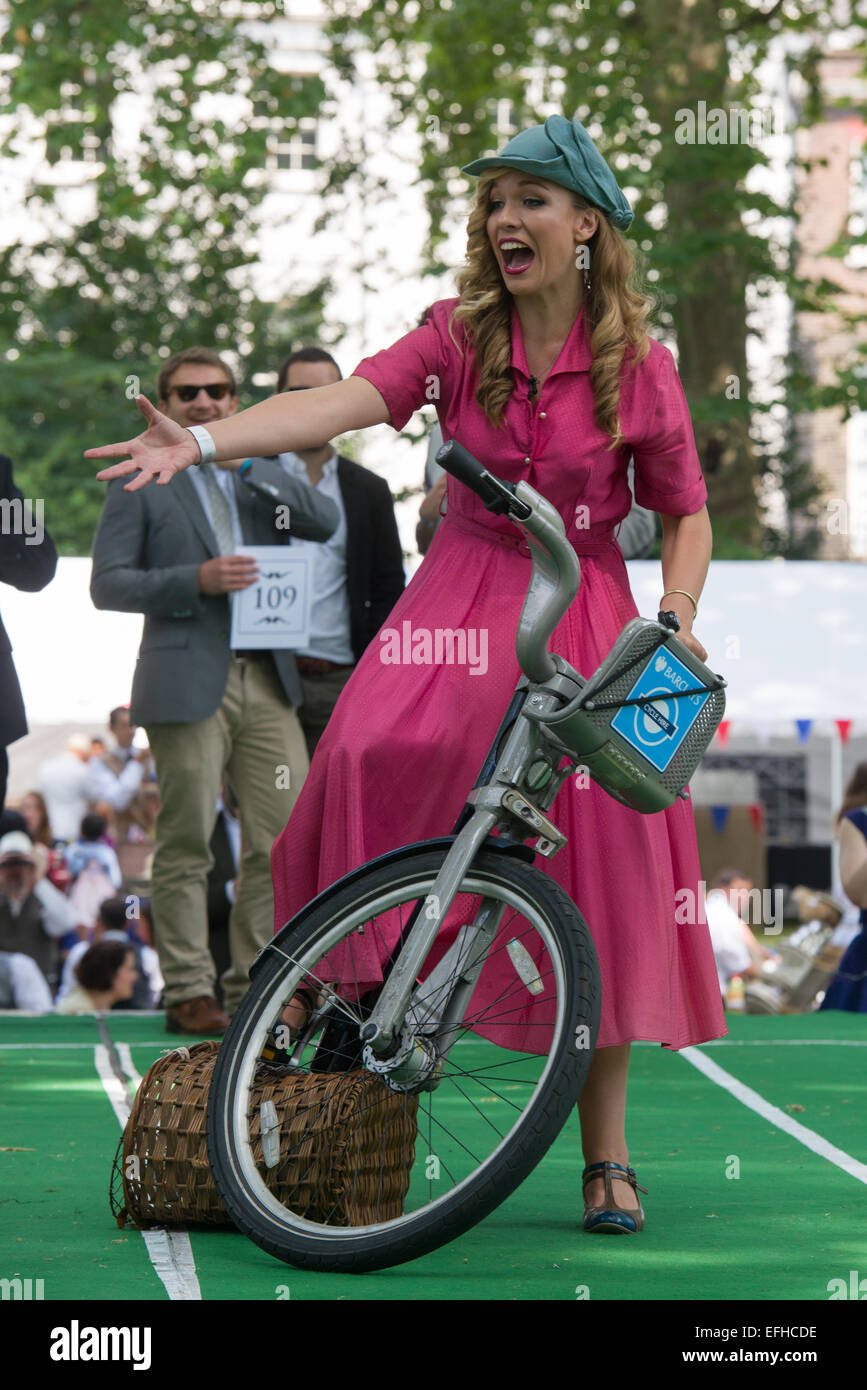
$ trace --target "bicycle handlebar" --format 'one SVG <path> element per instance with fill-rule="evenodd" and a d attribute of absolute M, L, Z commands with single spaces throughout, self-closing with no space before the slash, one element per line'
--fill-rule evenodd
<path fill-rule="evenodd" d="M 488 510 L 497 514 L 507 513 L 524 520 L 531 514 L 531 509 L 515 497 L 515 485 L 495 477 L 463 446 L 457 440 L 450 440 L 443 444 L 435 455 L 435 460 L 448 472 L 466 485 L 478 495 Z"/>
<path fill-rule="evenodd" d="M 542 682 L 553 676 L 557 668 L 546 647 L 554 629 L 575 597 L 580 583 L 580 565 L 574 548 L 567 539 L 562 518 L 550 502 L 524 481 L 514 484 L 495 477 L 457 441 L 451 440 L 441 446 L 435 457 L 442 467 L 476 493 L 490 512 L 507 515 L 526 537 L 533 563 L 532 573 L 516 637 L 516 651 L 520 668 L 531 681 Z"/>

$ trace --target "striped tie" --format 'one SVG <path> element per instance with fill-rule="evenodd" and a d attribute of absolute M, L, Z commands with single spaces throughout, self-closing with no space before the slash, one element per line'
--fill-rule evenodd
<path fill-rule="evenodd" d="M 224 556 L 234 553 L 235 547 L 231 508 L 216 475 L 215 467 L 212 463 L 200 464 L 210 504 L 213 524 L 220 554 Z"/>

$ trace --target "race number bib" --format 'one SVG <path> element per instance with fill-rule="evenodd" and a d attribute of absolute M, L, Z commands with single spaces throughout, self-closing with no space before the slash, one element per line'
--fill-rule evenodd
<path fill-rule="evenodd" d="M 280 648 L 298 650 L 309 646 L 309 617 L 312 586 L 312 553 L 289 547 L 240 546 L 235 553 L 252 556 L 258 562 L 259 578 L 252 586 L 232 593 L 232 619 L 230 645 L 232 649 Z"/>

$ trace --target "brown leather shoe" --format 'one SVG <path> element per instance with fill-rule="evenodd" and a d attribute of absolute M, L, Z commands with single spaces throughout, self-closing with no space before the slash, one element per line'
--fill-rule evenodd
<path fill-rule="evenodd" d="M 223 1034 L 229 1023 L 229 1018 L 220 1008 L 215 998 L 208 996 L 199 996 L 167 1008 L 166 1015 L 166 1031 L 187 1034 Z"/>

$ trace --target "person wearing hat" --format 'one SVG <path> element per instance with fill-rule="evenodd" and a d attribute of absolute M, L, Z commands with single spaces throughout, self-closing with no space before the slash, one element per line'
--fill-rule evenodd
<path fill-rule="evenodd" d="M 58 973 L 58 941 L 77 926 L 76 915 L 65 896 L 46 879 L 29 836 L 22 832 L 12 830 L 0 838 L 0 952 L 19 953 L 34 960 L 48 983 L 53 985 Z"/>
<path fill-rule="evenodd" d="M 589 676 L 637 610 L 614 531 L 631 506 L 626 467 L 633 456 L 636 501 L 663 518 L 661 606 L 678 612 L 681 640 L 702 660 L 708 653 L 691 632 L 712 549 L 707 497 L 685 396 L 671 352 L 646 334 L 649 301 L 633 286 L 633 254 L 624 235 L 634 216 L 611 171 L 579 121 L 554 115 L 463 170 L 479 179 L 468 219 L 466 264 L 457 275 L 458 298 L 435 302 L 424 324 L 361 363 L 345 381 L 260 403 L 192 439 L 138 397 L 147 428 L 135 439 L 86 451 L 89 458 L 123 457 L 98 477 L 131 477 L 127 489 L 164 484 L 201 459 L 301 449 L 317 439 L 388 422 L 398 431 L 433 396 L 445 439 L 457 439 L 494 474 L 513 482 L 525 479 L 557 508 L 583 567 L 580 591 L 551 638 L 551 648 Z M 390 627 L 484 629 L 493 637 L 483 679 L 462 664 L 385 664 L 380 641 L 371 643 L 340 697 L 296 806 L 272 853 L 277 928 L 344 872 L 405 843 L 450 832 L 502 719 L 518 675 L 513 639 L 530 576 L 530 560 L 509 522 L 487 512 L 474 493 L 450 476 L 446 514 L 422 563 L 388 618 Z M 592 929 L 602 977 L 602 1013 L 596 1051 L 579 1105 L 583 1153 L 584 1230 L 636 1234 L 645 1224 L 624 1134 L 630 1043 L 649 1039 L 674 1050 L 726 1035 L 710 936 L 701 922 L 682 925 L 676 895 L 688 888 L 697 904 L 701 881 L 692 808 L 686 799 L 650 817 L 625 807 L 594 784 L 577 790 L 570 779 L 549 813 L 568 839 L 564 851 L 538 864 L 576 901 Z M 353 940 L 353 963 L 345 968 L 361 990 L 382 978 L 376 940 Z M 503 989 L 515 976 L 503 958 L 484 967 L 503 970 Z M 609 871 L 613 850 L 629 873 Z M 514 1045 L 534 1051 L 531 1031 Z M 303 1001 L 294 1000 L 287 1010 L 303 1016 Z"/>

